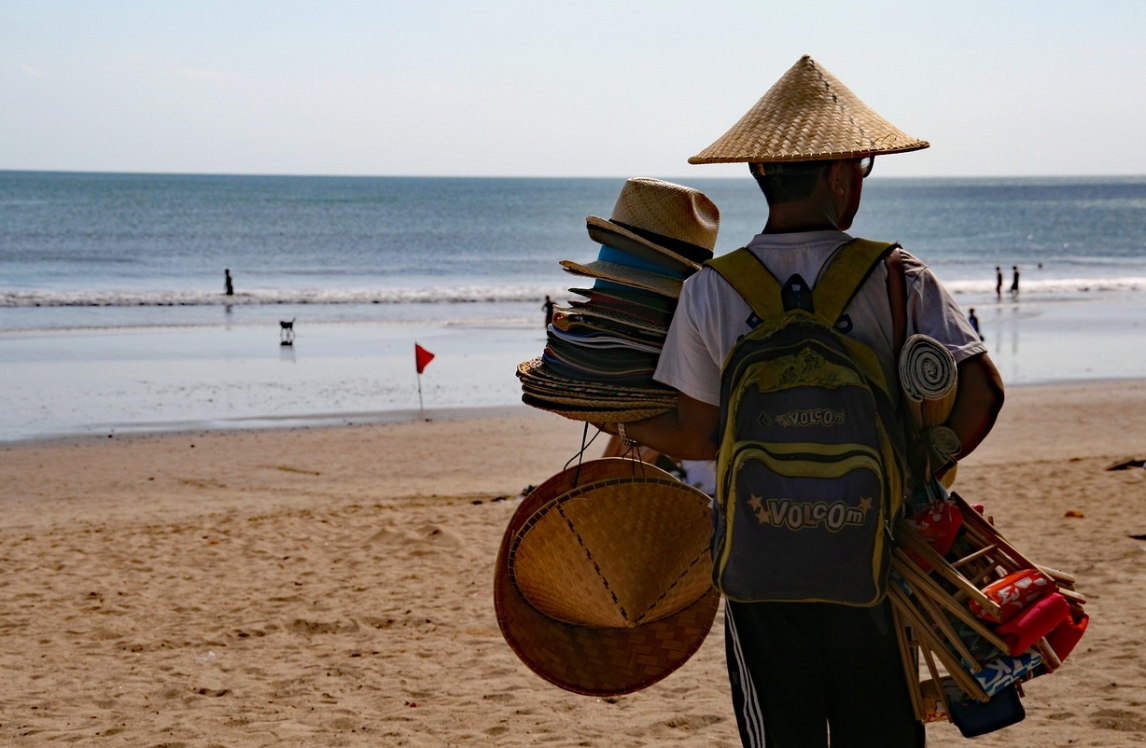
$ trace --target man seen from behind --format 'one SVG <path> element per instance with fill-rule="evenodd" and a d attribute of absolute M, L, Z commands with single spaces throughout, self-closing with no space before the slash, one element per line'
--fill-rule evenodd
<path fill-rule="evenodd" d="M 904 748 L 924 745 L 924 730 L 914 713 L 887 598 L 873 606 L 815 602 L 725 602 L 727 666 L 742 744 L 775 748 L 857 747 Z M 689 161 L 693 163 L 746 162 L 769 206 L 763 233 L 751 238 L 746 248 L 785 289 L 785 304 L 804 304 L 801 292 L 815 289 L 821 273 L 839 250 L 852 251 L 848 231 L 859 209 L 864 182 L 876 157 L 927 148 L 928 143 L 907 136 L 866 106 L 838 80 L 808 56 L 798 61 L 728 133 Z M 958 367 L 958 393 L 948 424 L 962 440 L 961 458 L 972 451 L 990 431 L 1003 402 L 1003 386 L 984 346 L 951 296 L 923 263 L 900 248 L 893 263 L 876 263 L 837 321 L 834 328 L 873 350 L 892 390 L 898 393 L 897 356 L 904 336 L 925 333 L 952 352 Z M 680 459 L 712 459 L 718 453 L 721 421 L 721 367 L 735 344 L 763 321 L 719 273 L 708 267 L 686 280 L 654 378 L 679 390 L 677 409 L 643 421 L 604 425 L 603 429 Z M 899 312 L 892 312 L 888 276 L 902 278 Z M 766 568 L 759 573 L 783 575 L 791 569 Z"/>

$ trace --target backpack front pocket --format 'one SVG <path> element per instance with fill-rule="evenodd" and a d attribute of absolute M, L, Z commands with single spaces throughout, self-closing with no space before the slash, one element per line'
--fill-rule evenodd
<path fill-rule="evenodd" d="M 881 570 L 884 480 L 880 455 L 869 448 L 858 444 L 766 444 L 750 442 L 737 445 L 725 482 L 721 536 L 714 562 L 718 586 L 732 599 L 744 601 L 827 601 L 858 605 L 873 604 L 879 597 Z"/>

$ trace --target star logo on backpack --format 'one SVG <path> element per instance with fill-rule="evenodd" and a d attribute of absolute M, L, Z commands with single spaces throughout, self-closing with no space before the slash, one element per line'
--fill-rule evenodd
<path fill-rule="evenodd" d="M 761 497 L 756 495 L 752 495 L 747 503 L 754 513 L 757 519 L 761 524 L 770 521 L 770 515 Z"/>

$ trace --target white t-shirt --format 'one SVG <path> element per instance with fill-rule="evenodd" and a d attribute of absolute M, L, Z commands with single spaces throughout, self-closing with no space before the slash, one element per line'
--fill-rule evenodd
<path fill-rule="evenodd" d="M 721 366 L 734 343 L 753 328 L 754 314 L 746 302 L 715 270 L 706 267 L 685 281 L 654 378 L 701 402 L 719 406 Z M 957 363 L 987 350 L 951 296 L 924 263 L 901 250 L 906 278 L 907 335 L 924 333 L 950 349 Z M 839 246 L 853 238 L 842 231 L 825 231 L 757 235 L 747 246 L 782 284 L 797 273 L 814 288 L 822 267 Z M 853 324 L 849 335 L 874 349 L 891 381 L 895 381 L 896 363 L 893 348 L 892 318 L 886 290 L 887 269 L 880 263 L 844 311 Z"/>

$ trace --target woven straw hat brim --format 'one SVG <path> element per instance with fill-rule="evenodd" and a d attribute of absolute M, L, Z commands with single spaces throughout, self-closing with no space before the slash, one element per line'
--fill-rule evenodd
<path fill-rule="evenodd" d="M 558 402 L 568 402 L 586 405 L 596 402 L 607 403 L 611 408 L 623 403 L 644 406 L 648 405 L 675 404 L 677 397 L 675 390 L 665 389 L 650 381 L 648 386 L 616 386 L 606 383 L 578 382 L 563 381 L 542 377 L 520 377 L 523 392 L 542 398 L 551 398 Z"/>
<path fill-rule="evenodd" d="M 647 388 L 627 388 L 623 390 L 609 386 L 598 386 L 574 388 L 561 385 L 545 379 L 526 379 L 522 378 L 522 391 L 536 397 L 551 399 L 555 402 L 567 402 L 573 404 L 588 405 L 598 402 L 607 404 L 610 408 L 615 408 L 623 404 L 647 406 L 674 405 L 677 398 L 675 391 L 666 392 L 659 389 Z"/>
<path fill-rule="evenodd" d="M 708 583 L 673 601 L 673 612 L 629 626 L 592 626 L 565 622 L 542 612 L 524 596 L 515 578 L 531 575 L 529 592 L 542 607 L 567 605 L 560 597 L 545 600 L 546 590 L 558 593 L 576 586 L 593 598 L 594 585 L 601 583 L 590 566 L 579 558 L 581 551 L 568 552 L 579 541 L 566 527 L 569 514 L 574 527 L 581 526 L 610 569 L 619 570 L 635 544 L 648 556 L 661 553 L 665 527 L 657 523 L 677 524 L 681 530 L 700 533 L 689 542 L 704 550 L 710 530 L 707 521 L 693 521 L 707 510 L 707 496 L 651 466 L 618 458 L 591 461 L 553 476 L 526 497 L 509 522 L 499 550 L 494 579 L 495 609 L 499 626 L 509 646 L 530 669 L 545 680 L 571 692 L 596 696 L 620 695 L 640 690 L 670 675 L 696 652 L 712 627 L 720 597 Z M 631 523 L 649 520 L 651 513 L 634 504 L 632 516 L 625 518 L 625 499 L 657 490 L 668 514 L 641 530 L 634 531 Z M 708 568 L 688 569 L 689 585 L 710 574 L 710 562 Z M 674 573 L 665 568 L 659 581 L 672 594 Z M 613 538 L 612 548 L 601 545 L 601 538 Z M 607 607 L 593 614 L 612 616 Z M 707 552 L 700 554 L 698 564 L 705 564 Z"/>
<path fill-rule="evenodd" d="M 533 400 L 545 402 L 555 407 L 568 406 L 584 409 L 596 409 L 617 411 L 636 408 L 647 409 L 665 408 L 670 409 L 676 405 L 677 400 L 676 396 L 656 394 L 649 396 L 628 395 L 624 396 L 605 390 L 598 392 L 587 391 L 581 392 L 559 392 L 551 388 L 534 386 L 523 382 L 522 392 Z"/>
<path fill-rule="evenodd" d="M 627 422 L 646 419 L 676 408 L 677 396 L 675 391 L 650 381 L 650 387 L 637 387 L 572 380 L 550 371 L 540 358 L 519 364 L 518 376 L 522 384 L 522 400 L 524 404 L 580 422 Z"/>
<path fill-rule="evenodd" d="M 833 75 L 808 56 L 803 56 L 726 134 L 688 161 L 693 164 L 746 162 L 769 163 L 800 161 L 848 159 L 871 155 L 902 153 L 929 147 L 929 143 L 912 137 L 897 128 L 865 104 Z"/>
<path fill-rule="evenodd" d="M 555 407 L 566 406 L 618 410 L 631 409 L 636 405 L 643 405 L 649 408 L 661 407 L 672 408 L 675 404 L 675 400 L 659 399 L 653 398 L 642 400 L 611 398 L 603 396 L 581 395 L 564 395 L 523 387 L 523 392 L 529 394 L 532 399 L 552 403 Z"/>
<path fill-rule="evenodd" d="M 700 269 L 700 264 L 669 249 L 648 240 L 622 226 L 613 223 L 606 219 L 590 215 L 586 220 L 588 234 L 593 241 L 629 252 L 636 256 L 655 262 L 663 263 L 667 261 L 681 271 L 690 273 Z M 706 251 L 698 246 L 697 251 Z M 710 257 L 712 250 L 707 250 Z"/>
<path fill-rule="evenodd" d="M 555 402 L 588 406 L 599 403 L 610 408 L 616 408 L 624 405 L 645 407 L 647 406 L 674 405 L 677 399 L 675 393 L 652 388 L 644 389 L 632 388 L 622 391 L 606 385 L 575 388 L 563 386 L 548 380 L 522 378 L 522 391 L 534 397 L 551 400 Z"/>
<path fill-rule="evenodd" d="M 646 397 L 646 399 L 611 397 L 603 395 L 565 395 L 548 392 L 541 392 L 529 387 L 524 387 L 520 390 L 534 401 L 547 403 L 552 408 L 564 409 L 564 407 L 615 411 L 637 409 L 650 410 L 661 408 L 674 408 L 677 399 L 670 400 L 665 397 Z"/>
<path fill-rule="evenodd" d="M 673 299 L 679 298 L 683 281 L 643 270 L 605 261 L 595 261 L 585 264 L 581 264 L 568 260 L 563 260 L 559 263 L 569 272 L 575 275 L 604 279 L 654 293 Z"/>
<path fill-rule="evenodd" d="M 525 394 L 522 394 L 522 402 L 526 405 L 558 415 L 574 421 L 593 423 L 605 423 L 628 422 L 642 420 L 662 414 L 673 409 L 676 404 L 668 404 L 660 406 L 636 407 L 630 402 L 626 407 L 612 409 L 595 405 L 583 407 L 554 403 Z"/>

